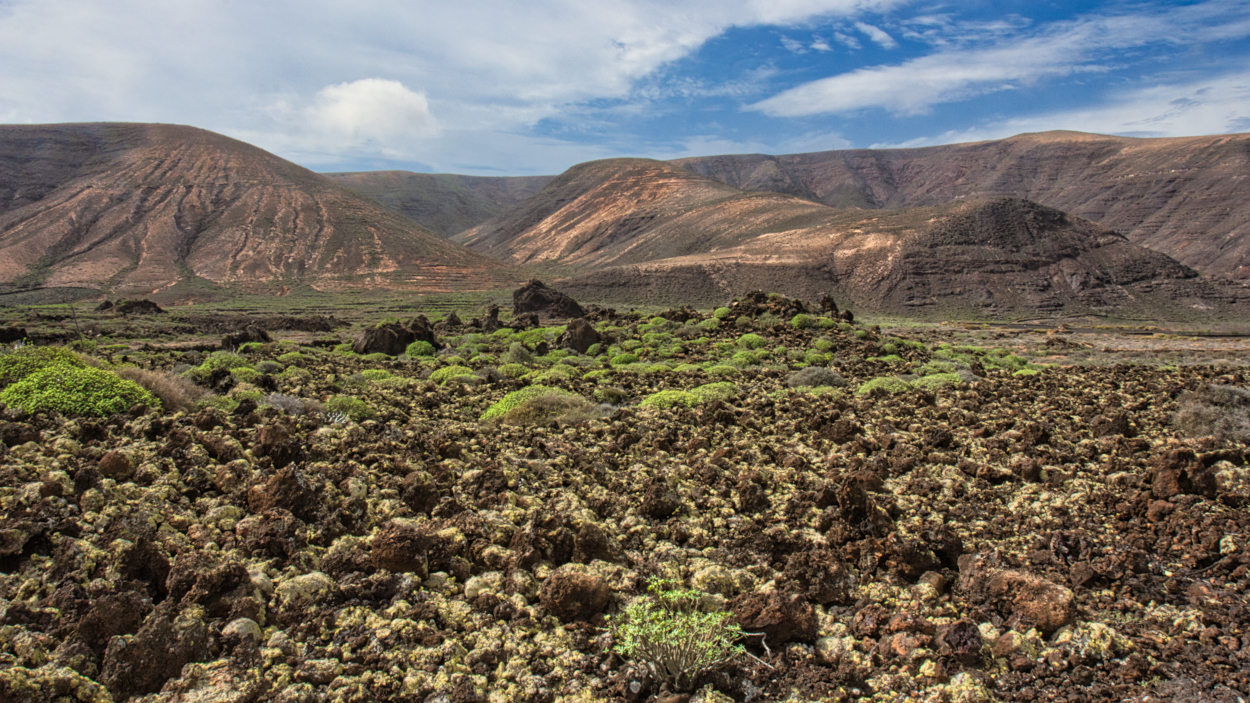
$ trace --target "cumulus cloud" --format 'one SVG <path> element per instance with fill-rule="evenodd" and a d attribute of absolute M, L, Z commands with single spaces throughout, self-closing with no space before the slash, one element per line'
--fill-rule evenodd
<path fill-rule="evenodd" d="M 870 108 L 882 108 L 901 115 L 926 114 L 934 105 L 968 99 L 980 95 L 1018 88 L 1045 79 L 1106 70 L 1121 51 L 1154 45 L 1176 45 L 1207 40 L 1214 36 L 1221 40 L 1250 36 L 1250 6 L 1217 0 L 1200 5 L 1179 7 L 1153 14 L 1094 16 L 1055 24 L 1032 35 L 997 39 L 988 46 L 960 46 L 893 65 L 867 67 L 803 84 L 758 102 L 749 108 L 772 116 L 793 117 L 819 114 L 848 113 Z M 1216 12 L 1222 18 L 1217 28 L 1210 25 Z"/>
<path fill-rule="evenodd" d="M 309 122 L 324 131 L 354 141 L 378 141 L 401 137 L 425 136 L 433 133 L 438 127 L 424 94 L 410 90 L 399 81 L 371 78 L 326 87 L 317 92 L 312 105 L 308 109 Z"/>

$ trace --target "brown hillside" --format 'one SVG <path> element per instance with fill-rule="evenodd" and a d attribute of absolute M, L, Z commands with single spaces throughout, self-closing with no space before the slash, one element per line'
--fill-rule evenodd
<path fill-rule="evenodd" d="M 448 238 L 498 215 L 535 194 L 555 177 L 551 176 L 512 177 L 480 177 L 449 174 L 431 174 L 402 171 L 323 173 L 330 180 L 372 198 L 383 205 L 402 214 L 444 238 Z"/>
<path fill-rule="evenodd" d="M 1003 140 L 915 149 L 851 150 L 777 156 L 744 155 L 691 158 L 674 162 L 701 174 L 744 189 L 792 194 L 836 207 L 889 208 L 928 206 L 962 198 L 1023 197 L 1083 217 L 1125 234 L 1132 241 L 1167 254 L 1204 273 L 1246 279 L 1250 274 L 1250 134 L 1184 138 L 1138 139 L 1065 132 L 1023 134 Z"/>
<path fill-rule="evenodd" d="M 425 290 L 496 287 L 516 279 L 509 267 L 444 241 L 407 219 L 323 177 L 255 147 L 206 131 L 185 126 L 128 124 L 0 126 L 0 284 L 7 289 L 39 287 L 87 287 L 119 292 L 154 292 L 196 277 L 220 284 L 250 285 L 272 281 L 299 281 L 326 288 L 378 285 Z"/>
<path fill-rule="evenodd" d="M 769 193 L 748 193 L 664 162 L 641 159 L 611 159 L 581 164 L 572 168 L 519 207 L 454 238 L 475 249 L 518 263 L 560 265 L 587 269 L 707 253 L 740 245 L 762 234 L 808 227 L 830 216 L 830 209 L 807 201 Z"/>

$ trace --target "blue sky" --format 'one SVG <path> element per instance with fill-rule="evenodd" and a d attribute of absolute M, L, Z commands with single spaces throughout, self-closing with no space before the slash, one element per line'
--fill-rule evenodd
<path fill-rule="evenodd" d="M 617 156 L 676 157 L 745 152 L 784 153 L 847 148 L 920 146 L 998 138 L 1024 132 L 1063 129 L 1136 136 L 1183 136 L 1250 131 L 1250 2 L 1227 0 L 1188 2 L 915 2 L 904 0 L 551 0 L 503 1 L 295 0 L 0 0 L 0 123 L 105 121 L 168 122 L 196 125 L 242 139 L 318 171 L 397 169 L 491 175 L 555 174 L 580 161 Z"/>

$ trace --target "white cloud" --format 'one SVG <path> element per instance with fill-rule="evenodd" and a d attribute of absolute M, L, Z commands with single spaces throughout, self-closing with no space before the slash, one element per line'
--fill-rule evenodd
<path fill-rule="evenodd" d="M 827 52 L 832 51 L 832 48 L 825 38 L 815 37 L 810 45 L 810 49 L 821 52 Z"/>
<path fill-rule="evenodd" d="M 1165 82 L 1159 81 L 1121 90 L 1108 96 L 1102 105 L 1087 108 L 1043 113 L 990 122 L 963 130 L 952 131 L 899 143 L 874 144 L 871 148 L 904 148 L 999 139 L 1022 133 L 1056 130 L 1068 130 L 1136 137 L 1175 137 L 1218 134 L 1250 131 L 1250 70 L 1198 81 Z"/>
<path fill-rule="evenodd" d="M 936 104 L 954 102 L 989 93 L 1019 88 L 1043 79 L 1107 70 L 1100 60 L 1115 61 L 1119 52 L 1150 45 L 1179 44 L 1195 41 L 1212 33 L 1207 24 L 1216 11 L 1222 13 L 1218 36 L 1222 39 L 1250 36 L 1250 6 L 1223 0 L 1175 8 L 1154 14 L 1097 16 L 1056 24 L 1031 36 L 998 38 L 988 46 L 944 50 L 899 64 L 863 68 L 800 85 L 750 106 L 771 116 L 792 117 L 818 114 L 845 113 L 879 107 L 903 115 L 925 114 Z M 1007 31 L 1008 23 L 996 27 L 999 33 Z"/>
<path fill-rule="evenodd" d="M 898 47 L 898 43 L 885 31 L 875 26 L 862 22 L 856 22 L 855 27 L 862 33 L 869 37 L 873 42 L 886 49 L 893 49 Z"/>
<path fill-rule="evenodd" d="M 861 49 L 862 45 L 856 37 L 842 32 L 835 32 L 834 37 L 836 40 L 849 48 L 855 50 Z"/>
<path fill-rule="evenodd" d="M 796 54 L 801 54 L 806 53 L 807 49 L 802 42 L 788 37 L 782 36 L 780 40 L 781 44 L 786 50 Z"/>
<path fill-rule="evenodd" d="M 639 82 L 733 27 L 802 25 L 832 17 L 852 18 L 905 5 L 909 0 L 627 0 L 592 4 L 577 0 L 466 0 L 450 3 L 439 0 L 361 0 L 347 4 L 331 0 L 275 0 L 244 4 L 231 0 L 109 0 L 4 0 L 0 9 L 0 116 L 15 122 L 123 120 L 189 123 L 247 138 L 259 146 L 279 151 L 293 144 L 328 156 L 362 140 L 375 142 L 378 151 L 428 163 L 443 158 L 427 135 L 435 113 L 443 130 L 484 135 L 480 141 L 466 140 L 469 149 L 493 141 L 486 135 L 523 133 L 542 120 L 562 115 L 571 105 L 628 98 Z M 318 144 L 293 131 L 306 128 L 309 119 L 322 126 Z M 382 109 L 375 116 L 365 104 Z"/>
<path fill-rule="evenodd" d="M 309 123 L 332 134 L 351 140 L 356 143 L 428 135 L 436 131 L 437 125 L 424 94 L 410 90 L 398 81 L 370 78 L 325 87 L 316 94 L 313 105 L 308 108 Z"/>

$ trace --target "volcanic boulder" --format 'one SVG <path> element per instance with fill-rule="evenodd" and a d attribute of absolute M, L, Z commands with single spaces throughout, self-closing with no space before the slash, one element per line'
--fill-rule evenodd
<path fill-rule="evenodd" d="M 137 314 L 162 314 L 166 312 L 155 303 L 149 300 L 142 299 L 140 300 L 129 300 L 120 302 L 114 307 L 114 311 L 122 315 Z"/>
<path fill-rule="evenodd" d="M 525 313 L 537 313 L 553 317 L 574 318 L 585 318 L 586 312 L 574 299 L 563 293 L 549 288 L 537 279 L 532 279 L 513 293 L 513 317 Z"/>
<path fill-rule="evenodd" d="M 582 621 L 587 620 L 606 609 L 611 600 L 611 591 L 607 583 L 599 576 L 589 573 L 574 565 L 566 565 L 552 572 L 544 583 L 540 595 L 541 603 L 548 612 L 565 622 Z"/>
<path fill-rule="evenodd" d="M 265 330 L 253 325 L 248 325 L 245 329 L 225 335 L 222 340 L 221 345 L 223 349 L 236 349 L 246 343 L 268 343 L 272 340 L 269 335 Z"/>
<path fill-rule="evenodd" d="M 601 342 L 601 337 L 592 324 L 583 318 L 575 318 L 568 323 L 565 333 L 557 340 L 557 346 L 561 348 L 570 348 L 581 354 L 585 354 L 591 346 Z"/>
<path fill-rule="evenodd" d="M 431 344 L 435 349 L 439 348 L 433 329 L 426 318 L 422 314 L 406 325 L 399 323 L 385 323 L 359 333 L 353 343 L 352 350 L 358 354 L 384 353 L 393 357 L 404 353 L 410 344 L 417 341 L 425 341 Z"/>

